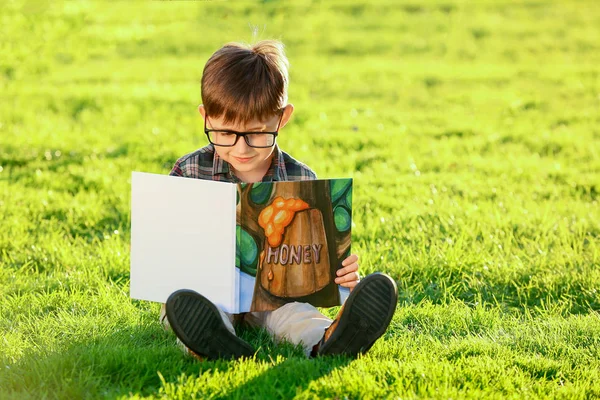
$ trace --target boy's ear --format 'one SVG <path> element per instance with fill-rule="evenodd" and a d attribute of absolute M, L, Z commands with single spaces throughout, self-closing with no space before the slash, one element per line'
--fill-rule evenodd
<path fill-rule="evenodd" d="M 205 119 L 206 113 L 204 106 L 202 104 L 198 106 L 198 110 L 202 116 L 203 118 L 204 119 Z"/>
<path fill-rule="evenodd" d="M 287 104 L 284 109 L 279 129 L 283 128 L 287 123 L 291 117 L 292 114 L 294 110 L 294 106 L 291 104 Z"/>

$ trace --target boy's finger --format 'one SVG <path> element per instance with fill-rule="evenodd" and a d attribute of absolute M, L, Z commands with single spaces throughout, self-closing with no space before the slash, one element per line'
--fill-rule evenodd
<path fill-rule="evenodd" d="M 341 286 L 344 287 L 352 289 L 358 284 L 358 281 L 349 281 L 351 282 L 342 283 Z"/>
<path fill-rule="evenodd" d="M 358 256 L 354 254 L 352 254 L 342 261 L 342 266 L 348 266 L 348 265 L 358 261 Z"/>
<path fill-rule="evenodd" d="M 359 268 L 358 263 L 354 263 L 354 264 L 349 265 L 336 271 L 336 275 L 339 276 L 343 276 L 353 272 L 356 272 L 358 269 Z"/>
<path fill-rule="evenodd" d="M 351 282 L 356 282 L 359 280 L 359 276 L 357 272 L 353 272 L 355 273 L 350 273 L 340 277 L 336 278 L 335 281 L 338 284 L 346 283 Z"/>

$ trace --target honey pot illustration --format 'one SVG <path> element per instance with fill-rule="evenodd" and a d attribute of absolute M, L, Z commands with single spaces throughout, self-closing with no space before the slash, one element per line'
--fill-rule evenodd
<path fill-rule="evenodd" d="M 279 196 L 274 198 L 272 202 L 260 212 L 258 219 L 259 226 L 264 229 L 265 237 L 264 248 L 260 254 L 257 278 L 264 289 L 272 295 L 283 298 L 300 297 L 312 294 L 322 289 L 330 283 L 331 273 L 329 253 L 322 212 L 300 199 L 294 198 L 284 198 Z"/>

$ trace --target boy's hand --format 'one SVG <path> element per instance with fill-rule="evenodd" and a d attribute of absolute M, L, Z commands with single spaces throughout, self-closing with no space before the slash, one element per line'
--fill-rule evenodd
<path fill-rule="evenodd" d="M 352 254 L 342 261 L 343 268 L 338 269 L 336 273 L 337 277 L 335 280 L 335 283 L 348 288 L 351 290 L 358 284 L 360 277 L 358 271 L 359 267 L 358 260 L 358 255 Z"/>

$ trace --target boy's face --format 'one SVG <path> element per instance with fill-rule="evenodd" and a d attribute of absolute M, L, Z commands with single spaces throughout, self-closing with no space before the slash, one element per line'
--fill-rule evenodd
<path fill-rule="evenodd" d="M 236 176 L 245 182 L 256 182 L 262 179 L 270 167 L 274 150 L 274 146 L 266 148 L 260 148 L 250 147 L 242 137 L 239 137 L 236 144 L 231 147 L 214 146 L 217 153 L 222 159 L 230 164 L 234 170 Z M 209 129 L 225 129 L 240 132 L 272 132 L 282 128 L 289 119 L 294 106 L 288 105 L 284 111 L 283 116 L 275 115 L 265 121 L 252 120 L 247 124 L 241 124 L 225 123 L 222 118 L 207 117 L 203 106 L 201 105 L 198 109 L 206 121 L 206 127 Z"/>

